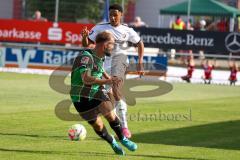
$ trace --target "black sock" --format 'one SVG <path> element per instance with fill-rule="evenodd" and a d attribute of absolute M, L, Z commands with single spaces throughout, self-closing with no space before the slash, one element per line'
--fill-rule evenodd
<path fill-rule="evenodd" d="M 105 129 L 105 125 L 102 130 L 103 131 L 99 131 L 95 130 L 95 131 L 98 135 L 109 143 L 111 144 L 113 140 L 112 136 L 110 135 L 109 134 L 106 128 Z"/>
<path fill-rule="evenodd" d="M 120 141 L 121 140 L 122 140 L 124 136 L 122 132 L 122 129 L 119 119 L 116 117 L 114 121 L 110 122 L 109 123 L 111 127 L 114 131 L 118 137 Z"/>

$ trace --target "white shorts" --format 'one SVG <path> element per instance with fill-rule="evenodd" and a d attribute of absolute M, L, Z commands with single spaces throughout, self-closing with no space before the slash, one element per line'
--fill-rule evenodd
<path fill-rule="evenodd" d="M 126 70 L 128 66 L 128 58 L 126 54 L 120 53 L 119 54 L 115 54 L 111 57 L 106 58 L 104 62 L 104 68 L 106 72 L 112 76 L 116 76 L 120 78 L 124 79 Z"/>

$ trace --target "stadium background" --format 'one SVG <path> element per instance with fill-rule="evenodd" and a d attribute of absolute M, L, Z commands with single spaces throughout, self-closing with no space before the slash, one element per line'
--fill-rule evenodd
<path fill-rule="evenodd" d="M 1 55 L 0 68 L 0 135 L 1 139 L 0 148 L 0 159 L 45 159 L 145 159 L 187 159 L 191 160 L 222 159 L 239 159 L 240 155 L 239 134 L 239 111 L 240 97 L 239 86 L 229 86 L 227 65 L 229 58 L 234 58 L 238 61 L 240 55 L 223 55 L 213 54 L 204 56 L 217 59 L 220 65 L 213 73 L 214 77 L 212 85 L 204 85 L 201 77 L 203 73 L 201 68 L 197 68 L 193 76 L 193 84 L 184 83 L 179 77 L 186 73 L 186 68 L 177 60 L 172 61 L 171 53 L 152 48 L 146 48 L 146 55 L 145 59 L 147 63 L 158 63 L 158 58 L 168 60 L 168 76 L 166 80 L 173 86 L 173 90 L 165 95 L 148 98 L 137 98 L 137 104 L 129 107 L 128 119 L 130 127 L 133 132 L 133 140 L 139 144 L 139 151 L 132 153 L 128 152 L 126 157 L 121 158 L 113 154 L 110 147 L 101 140 L 97 136 L 85 122 L 79 122 L 85 125 L 88 132 L 86 140 L 81 142 L 71 142 L 67 136 L 67 129 L 78 121 L 62 121 L 56 115 L 55 106 L 62 100 L 69 99 L 69 95 L 56 92 L 49 85 L 49 76 L 52 72 L 49 67 L 58 67 L 70 53 L 79 49 L 79 46 L 72 46 L 70 52 L 66 45 L 53 45 L 38 43 L 11 43 L 1 40 L 0 55 Z M 95 23 L 101 21 L 104 7 L 104 0 L 94 4 L 95 1 L 60 1 L 58 21 L 85 23 Z M 11 20 L 21 20 L 31 18 L 36 9 L 41 9 L 43 16 L 54 22 L 55 6 L 55 1 L 47 1 L 43 3 L 39 1 L 0 0 L 0 18 Z M 123 18 L 128 23 L 137 15 L 141 16 L 145 22 L 154 27 L 158 27 L 158 22 L 159 4 L 157 0 L 149 1 L 141 0 L 137 1 L 129 1 L 125 8 L 127 15 Z M 133 91 L 148 91 L 158 86 L 152 85 L 144 85 L 132 88 Z M 77 5 L 75 10 L 84 11 L 89 17 L 76 17 L 76 12 L 72 12 Z M 129 48 L 129 58 L 136 61 L 136 50 Z M 162 0 L 162 8 L 180 1 L 175 0 L 168 1 Z M 146 79 L 156 82 L 165 79 L 157 76 L 147 76 Z M 99 14 L 89 14 L 89 8 L 98 8 Z M 239 5 L 240 1 L 223 1 L 233 6 Z M 157 9 L 157 13 L 148 13 L 151 7 Z M 64 82 L 69 85 L 69 76 Z M 77 114 L 72 106 L 71 112 Z M 201 62 L 196 60 L 197 66 Z M 199 58 L 198 53 L 194 55 Z"/>

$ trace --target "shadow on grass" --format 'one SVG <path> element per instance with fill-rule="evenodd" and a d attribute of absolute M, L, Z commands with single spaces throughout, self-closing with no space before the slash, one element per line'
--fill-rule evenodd
<path fill-rule="evenodd" d="M 43 135 L 31 134 L 15 133 L 0 133 L 0 137 L 1 135 L 6 136 L 18 136 L 23 137 L 38 138 L 49 138 L 56 139 L 67 140 L 69 141 L 68 135 L 64 136 L 56 135 Z M 102 139 L 98 137 L 97 136 L 93 137 L 88 136 L 87 139 L 88 140 L 90 140 L 101 141 Z"/>
<path fill-rule="evenodd" d="M 154 144 L 161 144 L 181 146 L 204 147 L 209 148 L 226 149 L 235 150 L 239 150 L 240 148 L 240 142 L 239 144 L 240 138 L 240 121 L 238 120 L 236 121 L 229 121 L 209 124 L 175 129 L 159 131 L 149 132 L 144 133 L 134 134 L 132 140 L 136 142 Z"/>
<path fill-rule="evenodd" d="M 55 154 L 60 155 L 58 154 L 71 155 L 76 155 L 78 154 L 92 156 L 100 156 L 109 155 L 107 156 L 116 155 L 114 154 L 108 153 L 92 152 L 81 152 L 83 151 L 75 152 L 59 151 L 51 151 L 43 150 L 45 151 L 41 150 L 33 150 L 17 149 L 12 149 L 0 148 L 0 151 L 9 152 L 25 153 L 41 154 Z"/>
<path fill-rule="evenodd" d="M 127 156 L 136 157 L 142 157 L 154 159 L 152 158 L 156 159 L 154 158 L 158 159 L 161 158 L 162 159 L 166 159 L 181 160 L 211 160 L 209 159 L 196 158 L 186 157 L 179 157 L 169 156 L 155 155 L 136 154 L 137 155 L 129 155 Z"/>
<path fill-rule="evenodd" d="M 55 151 L 48 151 L 32 150 L 16 149 L 12 149 L 0 148 L 0 151 L 7 152 L 27 153 L 38 154 L 53 154 L 62 155 L 60 154 L 69 155 L 75 155 L 80 154 L 82 156 L 90 156 L 95 157 L 99 156 L 106 157 L 119 156 L 113 153 L 111 153 L 91 152 L 84 152 L 80 151 L 76 153 L 77 152 L 73 152 Z M 184 157 L 175 157 L 169 156 L 151 155 L 147 155 L 138 154 L 134 155 L 129 155 L 123 156 L 123 158 L 132 157 L 141 157 L 155 159 L 155 158 L 158 159 L 160 158 L 165 159 L 189 160 L 209 160 L 207 159 L 190 158 Z"/>
<path fill-rule="evenodd" d="M 50 136 L 38 135 L 34 134 L 30 134 L 16 133 L 0 133 L 0 135 L 9 136 L 17 136 L 26 137 L 39 138 L 43 137 L 44 138 L 48 138 L 52 137 L 53 138 L 57 138 L 66 139 L 67 135 L 65 136 L 58 136 L 54 135 Z"/>

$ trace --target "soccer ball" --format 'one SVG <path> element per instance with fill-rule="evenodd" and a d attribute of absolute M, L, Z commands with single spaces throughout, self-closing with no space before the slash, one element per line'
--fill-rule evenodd
<path fill-rule="evenodd" d="M 72 125 L 68 131 L 68 136 L 70 139 L 71 140 L 77 141 L 80 140 L 84 140 L 86 138 L 87 132 L 85 128 L 82 124 L 75 124 L 73 125 Z"/>

